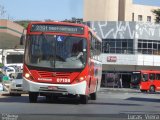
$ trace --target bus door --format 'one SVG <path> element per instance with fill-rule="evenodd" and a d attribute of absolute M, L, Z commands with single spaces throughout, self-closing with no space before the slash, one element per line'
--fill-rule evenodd
<path fill-rule="evenodd" d="M 131 88 L 135 88 L 139 87 L 139 85 L 141 81 L 141 72 L 133 72 L 132 74 L 131 81 L 130 86 L 131 84 Z"/>
<path fill-rule="evenodd" d="M 155 86 L 155 73 L 150 73 L 149 76 L 149 90 L 151 85 L 152 87 L 152 85 Z"/>

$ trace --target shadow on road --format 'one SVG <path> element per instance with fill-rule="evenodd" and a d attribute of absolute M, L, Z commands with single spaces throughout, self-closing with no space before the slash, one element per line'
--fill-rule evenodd
<path fill-rule="evenodd" d="M 122 103 L 99 103 L 95 102 L 97 103 L 90 103 L 88 104 L 101 105 L 109 105 L 122 106 L 143 106 L 139 104 L 134 104 Z"/>
<path fill-rule="evenodd" d="M 11 96 L 7 95 L 7 97 L 5 94 L 5 97 L 0 97 L 0 102 L 12 103 L 16 103 L 14 102 L 19 103 L 27 103 L 28 101 L 28 96 Z"/>
<path fill-rule="evenodd" d="M 80 103 L 78 98 L 64 98 L 66 97 L 56 99 L 55 101 L 54 99 L 51 101 L 46 101 L 45 97 L 39 97 L 37 103 L 44 104 L 68 104 L 75 105 L 79 105 Z M 0 98 L 0 102 L 9 103 L 29 103 L 29 99 L 28 96 L 7 96 L 3 98 Z M 88 104 L 89 105 L 103 105 L 104 107 L 104 105 L 108 106 L 106 105 L 113 106 L 111 105 L 118 106 L 143 106 L 139 104 L 120 103 L 108 103 L 90 100 Z M 132 99 L 134 98 L 130 99 L 128 100 L 134 100 Z M 138 99 L 140 98 L 136 98 L 134 99 Z"/>
<path fill-rule="evenodd" d="M 55 100 L 54 99 L 50 101 L 48 101 L 44 98 L 46 97 L 39 97 L 37 103 L 50 104 L 69 104 L 76 105 L 80 104 L 79 99 L 80 98 L 67 98 L 65 97 L 59 98 Z M 28 96 L 6 96 L 1 98 L 0 97 L 0 102 L 11 103 L 29 103 L 29 99 Z M 123 106 L 142 106 L 138 104 L 119 103 L 108 103 L 96 101 L 90 100 L 88 104 L 89 105 L 94 105 L 92 104 L 97 105 L 108 105 Z"/>
<path fill-rule="evenodd" d="M 55 104 L 53 103 L 58 104 L 80 104 L 79 101 L 79 99 L 77 98 L 64 98 L 66 97 L 62 98 L 54 99 L 50 101 L 48 101 L 44 98 L 46 97 L 40 97 L 42 96 L 38 97 L 38 99 L 37 103 L 50 104 Z M 0 97 L 0 102 L 11 103 L 29 103 L 29 97 L 27 96 L 12 96 L 7 95 Z"/>
<path fill-rule="evenodd" d="M 160 103 L 160 99 L 148 98 L 143 98 L 135 97 L 131 97 L 125 100 L 137 101 L 150 102 L 156 102 Z"/>
<path fill-rule="evenodd" d="M 74 105 L 80 104 L 79 99 L 77 98 L 72 98 L 62 97 L 55 99 L 53 98 L 52 100 L 48 101 L 44 98 L 46 97 L 41 97 L 38 101 L 38 103 L 42 103 L 51 104 L 74 104 L 72 105 L 76 104 Z"/>

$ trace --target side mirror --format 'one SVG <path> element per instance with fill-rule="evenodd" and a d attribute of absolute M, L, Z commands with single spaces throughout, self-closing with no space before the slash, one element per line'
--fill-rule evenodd
<path fill-rule="evenodd" d="M 25 37 L 25 35 L 23 33 L 20 39 L 20 45 L 24 45 Z"/>

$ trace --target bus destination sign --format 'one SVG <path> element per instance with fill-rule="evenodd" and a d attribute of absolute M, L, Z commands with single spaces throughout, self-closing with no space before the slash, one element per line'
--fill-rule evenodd
<path fill-rule="evenodd" d="M 33 24 L 31 28 L 31 32 L 60 32 L 74 34 L 84 34 L 84 28 L 79 26 L 75 26 L 63 25 L 47 24 Z"/>

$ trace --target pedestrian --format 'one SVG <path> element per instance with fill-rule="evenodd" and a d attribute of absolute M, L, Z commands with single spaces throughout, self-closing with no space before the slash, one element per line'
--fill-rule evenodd
<path fill-rule="evenodd" d="M 120 78 L 120 88 L 122 88 L 123 87 L 122 82 L 122 78 Z"/>
<path fill-rule="evenodd" d="M 122 79 L 121 77 L 118 81 L 118 88 L 122 88 L 123 87 L 122 84 Z"/>

